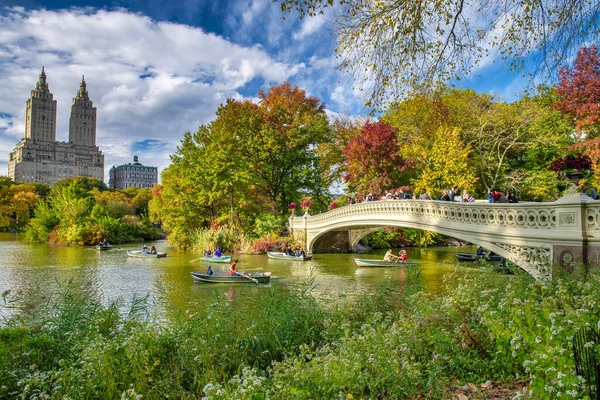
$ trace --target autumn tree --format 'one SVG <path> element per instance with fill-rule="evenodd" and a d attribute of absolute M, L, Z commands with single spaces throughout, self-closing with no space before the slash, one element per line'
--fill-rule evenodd
<path fill-rule="evenodd" d="M 472 192 L 476 186 L 477 178 L 474 168 L 470 165 L 469 158 L 471 150 L 470 146 L 462 141 L 459 128 L 440 127 L 435 134 L 427 162 L 420 173 L 419 177 L 412 182 L 416 190 L 425 189 L 429 193 L 434 194 L 439 194 L 442 189 L 450 188 L 456 186 L 462 189 L 466 189 Z"/>
<path fill-rule="evenodd" d="M 559 71 L 559 83 L 557 87 L 558 98 L 555 104 L 556 108 L 564 113 L 574 120 L 577 128 L 577 141 L 570 150 L 584 153 L 592 159 L 594 175 L 591 183 L 596 187 L 600 187 L 600 59 L 596 45 L 593 46 L 581 49 L 578 53 L 572 68 L 567 66 Z"/>
<path fill-rule="evenodd" d="M 353 76 L 355 85 L 367 90 L 367 106 L 378 109 L 391 98 L 403 97 L 425 87 L 434 87 L 452 80 L 459 80 L 472 73 L 473 69 L 490 58 L 498 58 L 506 62 L 513 71 L 521 72 L 527 63 L 534 64 L 534 73 L 543 74 L 556 70 L 562 60 L 573 54 L 578 45 L 598 38 L 600 21 L 600 2 L 596 0 L 541 0 L 491 1 L 480 2 L 459 0 L 441 1 L 363 0 L 273 0 L 280 3 L 283 13 L 298 11 L 300 18 L 321 14 L 326 7 L 336 6 L 339 11 L 334 18 L 334 27 L 338 43 L 336 51 L 341 69 Z"/>
<path fill-rule="evenodd" d="M 203 126 L 194 134 L 186 133 L 176 153 L 171 156 L 172 164 L 162 172 L 161 198 L 151 202 L 150 213 L 154 220 L 160 220 L 166 230 L 171 233 L 169 241 L 177 247 L 191 247 L 194 243 L 196 232 L 214 224 L 250 231 L 257 214 L 267 209 L 282 216 L 290 202 L 298 201 L 305 194 L 326 198 L 325 171 L 328 166 L 321 163 L 316 148 L 330 140 L 329 124 L 324 111 L 324 104 L 317 98 L 307 96 L 304 91 L 285 82 L 265 92 L 258 92 L 259 104 L 248 101 L 229 100 L 218 108 L 215 120 Z M 327 207 L 328 203 L 323 202 L 323 207 Z"/>
<path fill-rule="evenodd" d="M 289 202 L 298 200 L 299 192 L 310 193 L 318 197 L 324 195 L 327 190 L 322 179 L 319 160 L 314 151 L 321 144 L 331 140 L 329 124 L 325 111 L 325 105 L 317 97 L 307 96 L 305 92 L 296 86 L 292 86 L 288 81 L 278 86 L 272 87 L 268 92 L 260 91 L 258 95 L 260 102 L 259 107 L 264 124 L 256 135 L 246 138 L 247 144 L 244 154 L 252 167 L 251 171 L 255 178 L 255 185 L 269 198 L 280 212 L 286 211 Z"/>
<path fill-rule="evenodd" d="M 366 120 L 358 119 L 354 119 L 343 115 L 333 119 L 330 125 L 331 136 L 331 140 L 321 143 L 316 149 L 316 154 L 319 158 L 320 168 L 323 174 L 323 184 L 328 187 L 342 182 L 345 171 L 346 160 L 344 154 L 344 149 L 350 141 L 360 136 L 361 130 Z"/>
<path fill-rule="evenodd" d="M 379 193 L 386 190 L 408 184 L 408 178 L 405 172 L 414 164 L 412 160 L 403 158 L 399 153 L 398 135 L 397 130 L 382 121 L 374 122 L 368 122 L 363 125 L 360 135 L 351 139 L 344 148 L 344 155 L 346 159 L 346 171 L 345 180 L 350 190 L 360 193 L 372 192 Z"/>
<path fill-rule="evenodd" d="M 595 139 L 600 133 L 600 59 L 597 48 L 594 44 L 593 46 L 581 49 L 578 53 L 572 68 L 567 66 L 563 68 L 559 71 L 559 83 L 557 86 L 557 92 L 559 97 L 555 104 L 557 108 L 564 113 L 570 115 L 576 122 L 576 126 L 580 135 L 585 134 L 586 139 Z"/>

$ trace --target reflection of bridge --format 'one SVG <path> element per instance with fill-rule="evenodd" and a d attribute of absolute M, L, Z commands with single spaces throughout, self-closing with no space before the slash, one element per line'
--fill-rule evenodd
<path fill-rule="evenodd" d="M 440 201 L 414 200 L 399 200 L 370 202 L 346 206 L 319 215 L 302 217 L 289 217 L 290 228 L 297 239 L 305 243 L 307 252 L 348 251 L 354 250 L 360 239 L 370 233 L 386 227 L 403 227 L 427 230 L 459 239 L 481 246 L 502 256 L 518 265 L 537 279 L 544 280 L 552 278 L 552 264 L 561 265 L 571 271 L 576 265 L 586 264 L 590 267 L 600 266 L 600 201 L 593 201 L 585 195 L 571 194 L 549 203 L 487 204 L 452 203 Z"/>

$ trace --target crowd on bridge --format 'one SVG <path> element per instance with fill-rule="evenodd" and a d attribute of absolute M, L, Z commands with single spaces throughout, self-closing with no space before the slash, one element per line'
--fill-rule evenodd
<path fill-rule="evenodd" d="M 419 194 L 413 194 L 401 188 L 400 189 L 387 191 L 380 195 L 370 192 L 365 196 L 359 196 L 350 199 L 350 204 L 387 200 L 407 200 L 411 199 L 426 200 L 434 200 L 469 203 L 474 203 L 475 199 L 471 196 L 467 190 L 462 190 L 455 186 L 450 189 L 443 189 L 435 198 L 429 193 L 425 189 L 421 189 Z M 487 199 L 489 203 L 518 203 L 519 200 L 515 193 L 509 190 L 503 192 L 495 188 L 493 188 L 488 191 Z"/>

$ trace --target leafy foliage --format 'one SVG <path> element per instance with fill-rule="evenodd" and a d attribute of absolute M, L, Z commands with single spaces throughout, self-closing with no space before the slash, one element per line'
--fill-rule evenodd
<path fill-rule="evenodd" d="M 132 199 L 123 191 L 101 190 L 104 186 L 98 183 L 99 181 L 84 177 L 82 179 L 70 178 L 59 182 L 52 187 L 46 200 L 38 201 L 26 231 L 26 238 L 33 242 L 48 242 L 81 245 L 98 243 L 101 239 L 106 239 L 110 242 L 119 243 L 142 239 L 158 239 L 158 230 L 152 227 L 147 217 L 135 216 L 136 209 L 146 210 L 148 206 L 141 197 Z M 137 198 L 137 204 L 132 202 Z"/>
<path fill-rule="evenodd" d="M 198 231 L 208 228 L 213 224 L 234 227 L 241 232 L 253 233 L 254 222 L 259 214 L 267 210 L 280 215 L 287 214 L 288 204 L 298 202 L 306 194 L 310 194 L 316 207 L 326 208 L 327 190 L 324 186 L 325 168 L 313 149 L 330 140 L 329 124 L 324 112 L 325 105 L 317 98 L 307 96 L 304 91 L 288 83 L 284 83 L 258 95 L 261 103 L 257 104 L 247 101 L 229 100 L 217 110 L 216 119 L 208 125 L 203 126 L 194 134 L 186 133 L 169 167 L 163 171 L 161 194 L 150 202 L 150 213 L 154 221 L 160 221 L 169 235 L 170 244 L 184 248 L 192 248 Z"/>
<path fill-rule="evenodd" d="M 585 133 L 588 139 L 595 139 L 600 133 L 600 59 L 597 47 L 593 45 L 589 47 L 584 47 L 579 50 L 573 66 L 573 68 L 566 66 L 559 71 L 559 83 L 557 86 L 557 91 L 559 98 L 555 104 L 558 109 L 564 113 L 570 115 L 576 122 L 576 126 L 580 134 Z"/>
<path fill-rule="evenodd" d="M 346 174 L 344 178 L 351 192 L 356 192 L 362 194 L 369 192 L 381 193 L 382 191 L 397 187 L 401 185 L 406 176 L 403 172 L 407 171 L 413 164 L 412 160 L 403 158 L 399 152 L 398 138 L 397 131 L 382 120 L 375 123 L 366 122 L 361 129 L 360 135 L 352 138 L 344 148 L 344 153 L 346 160 Z"/>
<path fill-rule="evenodd" d="M 429 160 L 423 169 L 418 179 L 412 182 L 415 188 L 425 188 L 428 193 L 440 192 L 442 189 L 449 188 L 456 186 L 472 191 L 474 189 L 477 179 L 472 167 L 469 164 L 469 157 L 471 150 L 470 146 L 466 145 L 461 139 L 459 129 L 440 128 L 436 134 L 429 153 Z"/>
<path fill-rule="evenodd" d="M 334 27 L 338 43 L 336 51 L 341 68 L 354 78 L 355 86 L 367 92 L 366 105 L 378 110 L 391 99 L 406 97 L 424 89 L 437 88 L 450 81 L 459 81 L 470 74 L 474 68 L 490 59 L 498 58 L 506 61 L 512 71 L 546 75 L 558 68 L 561 61 L 574 54 L 580 44 L 598 39 L 600 14 L 597 0 L 572 1 L 568 0 L 534 0 L 471 2 L 460 0 L 417 2 L 398 0 L 369 1 L 365 0 L 273 0 L 280 2 L 283 13 L 295 11 L 302 17 L 321 14 L 323 9 L 340 4 L 339 9 L 334 18 Z M 526 63 L 535 65 L 526 69 Z"/>
<path fill-rule="evenodd" d="M 510 280 L 495 274 L 476 274 L 457 278 L 442 295 L 430 296 L 419 290 L 419 276 L 409 269 L 404 286 L 386 281 L 370 295 L 338 299 L 330 305 L 318 301 L 310 294 L 310 286 L 285 291 L 282 287 L 259 291 L 250 303 L 220 295 L 206 307 L 200 307 L 181 320 L 179 309 L 173 313 L 163 299 L 155 299 L 161 312 L 153 315 L 147 298 L 135 298 L 128 304 L 118 301 L 102 306 L 96 296 L 66 288 L 60 294 L 12 315 L 0 329 L 0 398 L 195 398 L 201 395 L 213 399 L 419 398 L 446 399 L 453 396 L 450 387 L 459 382 L 481 390 L 481 398 L 488 398 L 485 382 L 489 380 L 510 386 L 525 382 L 527 393 L 520 394 L 538 399 L 587 398 L 574 367 L 572 338 L 581 328 L 597 327 L 600 298 L 598 274 L 591 274 L 581 281 L 567 275 L 543 286 L 520 274 Z"/>

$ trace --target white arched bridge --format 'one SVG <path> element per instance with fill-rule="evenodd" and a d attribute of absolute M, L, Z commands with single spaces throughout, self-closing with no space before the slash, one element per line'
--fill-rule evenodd
<path fill-rule="evenodd" d="M 600 266 L 600 201 L 595 201 L 583 194 L 569 194 L 554 202 L 542 203 L 491 204 L 487 203 L 461 203 L 425 200 L 399 200 L 377 201 L 345 206 L 322 214 L 311 216 L 291 216 L 289 220 L 290 228 L 294 237 L 304 243 L 308 253 L 312 254 L 318 246 L 320 252 L 333 251 L 353 251 L 360 239 L 370 233 L 386 227 L 401 227 L 427 230 L 479 245 L 498 254 L 521 267 L 535 278 L 541 280 L 551 279 L 553 265 L 560 265 L 571 271 L 578 265 L 586 265 L 591 268 Z"/>

